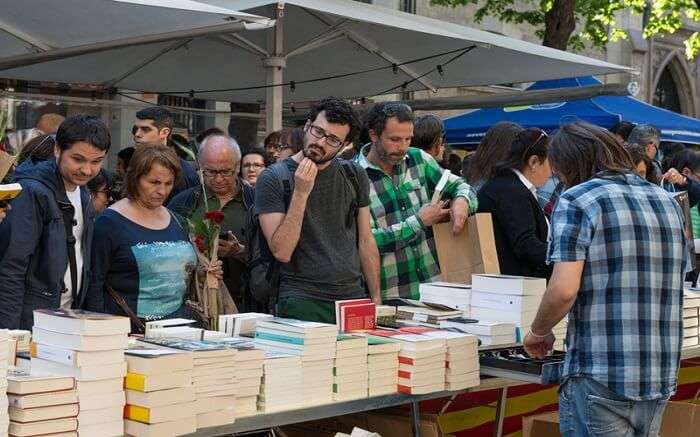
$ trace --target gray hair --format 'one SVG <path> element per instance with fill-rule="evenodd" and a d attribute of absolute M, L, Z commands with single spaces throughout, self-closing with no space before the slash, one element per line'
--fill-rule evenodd
<path fill-rule="evenodd" d="M 206 137 L 202 141 L 199 148 L 197 159 L 201 162 L 204 152 L 212 138 L 221 138 L 226 140 L 230 148 L 233 153 L 236 164 L 240 163 L 241 159 L 241 151 L 237 141 L 233 138 L 227 135 L 219 135 L 215 134 Z"/>
<path fill-rule="evenodd" d="M 633 128 L 627 140 L 629 144 L 635 143 L 640 145 L 645 146 L 652 142 L 658 147 L 660 143 L 661 134 L 658 128 L 652 125 L 648 124 L 640 124 Z"/>

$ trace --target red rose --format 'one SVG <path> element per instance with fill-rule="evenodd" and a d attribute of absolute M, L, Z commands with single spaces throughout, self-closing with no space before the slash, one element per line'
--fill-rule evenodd
<path fill-rule="evenodd" d="M 203 253 L 205 252 L 205 241 L 204 237 L 200 235 L 201 236 L 197 236 L 194 240 L 194 242 L 199 251 Z"/>
<path fill-rule="evenodd" d="M 204 216 L 206 220 L 207 219 L 214 223 L 219 225 L 223 222 L 224 218 L 224 213 L 220 210 L 211 210 L 213 211 L 206 212 Z"/>

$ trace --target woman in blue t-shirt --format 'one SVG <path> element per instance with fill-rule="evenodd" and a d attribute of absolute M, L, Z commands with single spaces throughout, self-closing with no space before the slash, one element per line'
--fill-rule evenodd
<path fill-rule="evenodd" d="M 165 318 L 192 316 L 184 302 L 190 280 L 197 266 L 196 254 L 189 240 L 186 223 L 163 206 L 181 172 L 179 160 L 173 149 L 163 146 L 144 146 L 138 148 L 132 158 L 125 177 L 124 198 L 105 210 L 95 222 L 92 261 L 93 270 L 86 302 L 86 309 L 99 312 L 135 316 L 143 322 Z M 212 271 L 220 278 L 222 273 L 219 261 L 212 264 Z"/>

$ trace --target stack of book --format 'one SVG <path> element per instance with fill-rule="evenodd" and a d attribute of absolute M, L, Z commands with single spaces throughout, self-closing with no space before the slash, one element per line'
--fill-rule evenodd
<path fill-rule="evenodd" d="M 263 344 L 261 348 L 265 350 L 265 359 L 263 365 L 263 381 L 258 399 L 258 410 L 262 412 L 271 412 L 301 408 L 303 404 L 302 391 L 302 364 L 300 355 L 292 355 L 268 349 Z"/>
<path fill-rule="evenodd" d="M 453 319 L 440 322 L 440 328 L 453 330 L 477 336 L 480 341 L 482 346 L 489 346 L 506 345 L 515 343 L 515 324 L 509 323 L 482 321 L 478 321 L 473 319 Z"/>
<path fill-rule="evenodd" d="M 419 325 L 431 327 L 438 327 L 440 322 L 460 317 L 464 314 L 461 310 L 456 310 L 445 307 L 436 308 L 435 306 L 421 305 L 416 306 L 398 306 L 396 315 L 397 321 L 402 321 L 406 324 L 418 326 Z"/>
<path fill-rule="evenodd" d="M 332 398 L 333 362 L 336 350 L 336 338 L 339 330 L 336 325 L 279 318 L 275 318 L 267 321 L 258 322 L 256 329 L 255 340 L 256 344 L 264 345 L 266 350 L 273 350 L 283 353 L 300 356 L 302 364 L 302 392 L 304 405 L 311 405 L 330 402 Z"/>
<path fill-rule="evenodd" d="M 432 338 L 445 340 L 447 351 L 445 363 L 445 382 L 447 390 L 462 390 L 468 388 L 475 387 L 480 384 L 479 373 L 478 338 L 473 335 L 443 330 L 420 327 L 415 327 L 411 328 L 402 328 L 401 331 L 413 334 L 423 335 Z"/>
<path fill-rule="evenodd" d="M 127 346 L 130 321 L 125 317 L 95 313 L 77 310 L 45 309 L 34 311 L 33 342 L 31 346 L 31 372 L 71 376 L 75 379 L 79 402 L 78 433 L 83 435 L 120 436 L 124 434 L 123 409 L 125 402 L 123 380 L 127 372 L 127 365 L 124 358 L 124 350 Z"/>
<path fill-rule="evenodd" d="M 399 352 L 401 348 L 400 344 L 381 337 L 368 336 L 368 353 L 367 358 L 368 368 L 368 396 L 377 396 L 389 394 L 397 392 L 398 388 Z"/>
<path fill-rule="evenodd" d="M 464 284 L 444 282 L 433 282 L 429 283 L 423 283 L 419 285 L 420 297 L 420 301 L 429 304 L 436 304 L 462 311 L 467 314 L 469 314 L 471 303 L 471 286 Z"/>
<path fill-rule="evenodd" d="M 376 326 L 376 305 L 368 298 L 361 299 L 339 300 L 335 302 L 336 324 L 341 332 L 347 332 L 361 330 L 373 330 Z"/>
<path fill-rule="evenodd" d="M 263 365 L 265 357 L 264 351 L 255 347 L 255 345 L 251 339 L 245 338 L 231 337 L 213 340 L 237 351 L 234 361 L 235 362 L 237 390 L 236 391 L 236 417 L 244 417 L 252 415 L 257 412 L 257 399 L 260 392 L 260 388 L 263 374 Z"/>
<path fill-rule="evenodd" d="M 700 292 L 686 289 L 684 292 L 683 307 L 683 348 L 698 346 L 699 340 L 700 312 Z"/>
<path fill-rule="evenodd" d="M 473 274 L 472 279 L 471 312 L 469 317 L 482 321 L 493 321 L 514 323 L 520 334 L 516 336 L 516 341 L 522 341 L 522 337 L 530 328 L 546 289 L 546 280 L 542 278 L 489 274 Z"/>
<path fill-rule="evenodd" d="M 339 401 L 368 397 L 368 364 L 367 360 L 368 354 L 368 342 L 366 337 L 339 334 L 337 338 L 336 349 L 336 356 L 334 363 L 332 379 L 332 400 Z"/>
<path fill-rule="evenodd" d="M 67 376 L 55 376 L 43 374 L 31 374 L 23 370 L 11 370 L 7 377 L 7 389 L 9 405 L 9 411 L 4 407 L 2 417 L 9 413 L 9 435 L 18 436 L 34 436 L 48 434 L 52 435 L 57 434 L 69 436 L 77 436 L 79 407 L 78 402 L 78 394 L 74 387 L 74 378 Z M 3 428 L 2 435 L 8 435 L 8 428 Z"/>
<path fill-rule="evenodd" d="M 7 414 L 7 410 L 8 400 L 6 391 L 7 383 L 7 378 L 8 368 L 10 364 L 9 350 L 9 335 L 8 330 L 2 329 L 0 332 L 0 435 L 6 435 L 9 425 L 10 420 Z"/>
<path fill-rule="evenodd" d="M 192 384 L 193 358 L 191 353 L 155 347 L 142 343 L 137 343 L 126 350 L 126 359 L 128 367 L 128 373 L 125 379 L 126 395 L 126 406 L 124 410 L 125 430 L 128 435 L 141 436 L 180 435 L 195 432 L 197 427 L 195 397 L 194 388 Z"/>
<path fill-rule="evenodd" d="M 198 429 L 229 424 L 234 422 L 236 417 L 235 405 L 237 386 L 235 361 L 236 349 L 227 347 L 224 343 L 213 341 L 201 341 L 166 338 L 148 338 L 147 342 L 170 348 L 192 352 L 193 361 L 192 382 L 195 393 L 195 409 Z"/>
<path fill-rule="evenodd" d="M 400 344 L 401 348 L 399 352 L 398 391 L 407 394 L 423 394 L 445 390 L 445 379 L 446 371 L 445 364 L 447 349 L 444 339 L 427 337 L 423 335 L 409 334 L 398 331 L 377 330 L 368 332 L 368 335 L 387 338 Z"/>
<path fill-rule="evenodd" d="M 229 337 L 250 336 L 254 335 L 257 322 L 271 319 L 275 316 L 268 314 L 252 312 L 246 313 L 219 315 L 219 323 L 218 327 L 219 331 L 226 333 Z"/>

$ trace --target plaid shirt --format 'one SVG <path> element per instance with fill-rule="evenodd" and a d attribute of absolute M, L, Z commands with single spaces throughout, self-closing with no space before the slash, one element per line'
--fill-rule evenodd
<path fill-rule="evenodd" d="M 579 292 L 569 315 L 566 358 L 563 373 L 564 378 L 575 376 L 588 376 L 605 385 L 621 396 L 635 400 L 648 400 L 668 397 L 675 391 L 683 333 L 682 326 L 682 300 L 684 275 L 687 256 L 683 219 L 679 204 L 664 190 L 631 174 L 597 177 L 568 190 L 561 195 L 552 217 L 552 237 L 548 259 L 553 262 L 585 261 Z"/>
<path fill-rule="evenodd" d="M 444 171 L 431 156 L 417 148 L 409 148 L 403 163 L 395 168 L 395 174 L 391 177 L 378 167 L 368 161 L 365 156 L 369 150 L 369 145 L 364 147 L 357 157 L 357 163 L 365 169 L 370 180 L 370 203 L 371 225 L 381 257 L 381 290 L 383 299 L 400 298 L 419 299 L 419 283 L 437 280 L 440 273 L 433 235 L 431 227 L 425 227 L 417 215 L 422 206 L 430 203 L 434 190 Z M 469 202 L 469 213 L 475 212 L 477 208 L 477 198 L 471 187 L 460 178 L 453 174 L 442 193 L 450 198 L 463 197 Z"/>

